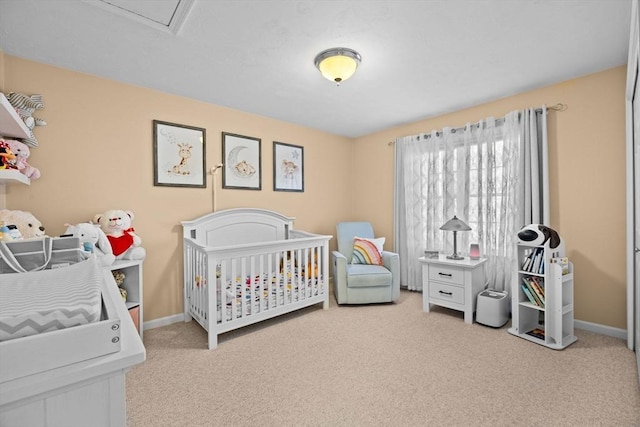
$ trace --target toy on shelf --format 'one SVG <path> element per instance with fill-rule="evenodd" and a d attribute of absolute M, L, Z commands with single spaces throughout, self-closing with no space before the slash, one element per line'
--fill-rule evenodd
<path fill-rule="evenodd" d="M 0 170 L 7 169 L 17 169 L 16 163 L 17 161 L 17 156 L 12 152 L 10 147 L 6 140 L 0 138 Z"/>
<path fill-rule="evenodd" d="M 118 286 L 122 298 L 126 303 L 127 299 L 127 290 L 122 287 L 124 283 L 126 277 L 123 271 L 119 270 L 112 271 L 113 276 L 117 286 Z"/>
<path fill-rule="evenodd" d="M 74 225 L 66 224 L 67 228 L 64 234 L 79 238 L 80 245 L 86 253 L 94 253 L 104 267 L 113 264 L 115 257 L 109 240 L 103 231 L 101 230 L 100 225 L 87 222 L 88 223 L 79 223 Z"/>
<path fill-rule="evenodd" d="M 551 249 L 552 253 L 558 256 L 564 256 L 565 252 L 565 245 L 563 240 L 555 230 L 547 226 L 540 224 L 530 224 L 521 228 L 517 235 L 520 243 L 537 246 L 542 246 L 549 240 L 549 248 Z"/>
<path fill-rule="evenodd" d="M 9 139 L 5 141 L 11 151 L 15 156 L 13 163 L 16 169 L 32 180 L 40 178 L 41 175 L 39 170 L 28 163 L 27 160 L 31 153 L 29 147 L 25 144 L 17 140 Z"/>
<path fill-rule="evenodd" d="M 44 105 L 42 95 L 35 94 L 33 95 L 28 95 L 21 93 L 11 92 L 6 96 L 8 101 L 14 108 L 27 127 L 30 134 L 28 138 L 21 140 L 26 144 L 32 147 L 38 147 L 38 142 L 33 132 L 34 126 L 43 126 L 47 124 L 43 119 L 33 117 L 33 113 L 37 110 L 44 108 Z"/>
<path fill-rule="evenodd" d="M 131 224 L 134 217 L 133 212 L 122 210 L 109 210 L 95 215 L 93 221 L 99 224 L 109 240 L 116 259 L 140 260 L 145 258 L 146 254 L 145 248 L 141 247 L 142 240 L 135 232 Z"/>
<path fill-rule="evenodd" d="M 45 228 L 42 224 L 32 213 L 26 211 L 2 209 L 4 210 L 0 210 L 0 222 L 3 222 L 7 226 L 15 225 L 20 234 L 21 238 L 26 239 L 41 237 L 45 236 Z"/>

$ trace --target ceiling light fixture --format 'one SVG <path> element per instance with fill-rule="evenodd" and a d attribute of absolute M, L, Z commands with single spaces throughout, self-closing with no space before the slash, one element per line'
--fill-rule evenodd
<path fill-rule="evenodd" d="M 340 47 L 338 48 L 333 48 L 323 51 L 316 56 L 314 61 L 315 65 L 324 77 L 331 81 L 336 82 L 338 86 L 353 75 L 361 61 L 361 57 L 359 53 L 354 50 L 347 48 Z"/>

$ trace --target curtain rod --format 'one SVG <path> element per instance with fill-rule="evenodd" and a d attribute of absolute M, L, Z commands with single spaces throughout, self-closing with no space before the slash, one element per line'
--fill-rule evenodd
<path fill-rule="evenodd" d="M 558 103 L 554 105 L 547 107 L 547 115 L 549 110 L 560 111 L 558 112 L 564 111 L 568 109 L 568 105 L 563 103 Z M 502 117 L 495 120 L 497 124 L 504 124 L 504 119 L 506 118 Z M 465 127 L 460 127 L 452 129 L 453 134 L 457 131 L 461 131 L 465 129 Z M 536 108 L 535 111 L 539 113 L 542 112 L 542 108 Z M 387 143 L 390 146 L 395 144 L 395 141 L 391 141 Z M 470 126 L 477 126 L 477 122 L 476 124 Z M 426 136 L 429 137 L 429 134 Z"/>

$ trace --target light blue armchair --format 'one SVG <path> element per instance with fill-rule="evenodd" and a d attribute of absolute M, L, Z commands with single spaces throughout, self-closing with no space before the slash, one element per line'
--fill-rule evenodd
<path fill-rule="evenodd" d="M 400 267 L 398 254 L 386 251 L 382 252 L 383 265 L 351 264 L 354 245 L 354 237 L 375 238 L 373 228 L 369 222 L 341 222 L 336 225 L 338 250 L 332 252 L 333 270 L 333 285 L 334 295 L 338 304 L 362 304 L 392 302 L 398 300 L 400 293 Z"/>

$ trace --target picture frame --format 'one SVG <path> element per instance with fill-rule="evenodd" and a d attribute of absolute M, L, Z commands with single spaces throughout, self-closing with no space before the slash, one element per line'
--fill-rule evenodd
<path fill-rule="evenodd" d="M 437 250 L 425 250 L 424 253 L 424 257 L 427 259 L 438 259 L 440 254 L 441 253 Z"/>
<path fill-rule="evenodd" d="M 153 151 L 154 173 L 154 186 L 189 187 L 206 188 L 206 130 L 202 128 L 157 120 L 153 120 Z"/>
<path fill-rule="evenodd" d="M 261 190 L 261 139 L 227 132 L 222 132 L 222 144 L 223 174 L 222 189 L 228 189 Z"/>
<path fill-rule="evenodd" d="M 304 192 L 304 147 L 296 145 L 273 141 L 273 179 L 274 191 L 299 192 Z"/>

